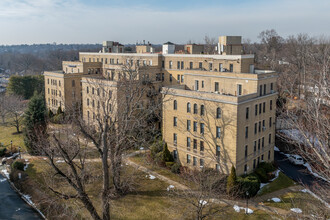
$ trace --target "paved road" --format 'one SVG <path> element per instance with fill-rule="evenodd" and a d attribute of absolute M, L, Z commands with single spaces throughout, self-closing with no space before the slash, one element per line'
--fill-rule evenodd
<path fill-rule="evenodd" d="M 289 161 L 286 156 L 277 151 L 273 151 L 275 152 L 275 161 L 283 172 L 289 177 L 297 182 L 301 183 L 308 186 L 312 186 L 315 183 L 321 183 L 324 181 L 318 178 L 317 178 L 311 174 L 309 172 L 306 167 L 305 167 L 301 165 L 295 165 L 289 162 Z"/>
<path fill-rule="evenodd" d="M 0 174 L 0 202 L 1 200 L 0 209 L 0 220 L 12 220 L 10 219 L 17 220 L 21 219 L 28 220 L 39 220 L 41 219 L 37 213 L 21 199 L 19 195 L 10 187 L 10 185 L 6 179 Z"/>

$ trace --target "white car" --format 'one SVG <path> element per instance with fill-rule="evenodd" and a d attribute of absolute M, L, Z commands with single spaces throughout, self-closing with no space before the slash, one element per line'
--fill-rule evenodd
<path fill-rule="evenodd" d="M 304 163 L 304 162 L 302 157 L 298 155 L 290 155 L 288 159 L 289 159 L 290 162 L 296 165 L 303 165 Z"/>

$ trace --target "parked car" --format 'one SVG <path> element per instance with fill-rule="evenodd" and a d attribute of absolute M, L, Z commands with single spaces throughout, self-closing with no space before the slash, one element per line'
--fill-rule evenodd
<path fill-rule="evenodd" d="M 304 162 L 302 157 L 298 155 L 290 155 L 288 159 L 289 159 L 290 162 L 296 165 L 303 165 L 304 163 Z"/>

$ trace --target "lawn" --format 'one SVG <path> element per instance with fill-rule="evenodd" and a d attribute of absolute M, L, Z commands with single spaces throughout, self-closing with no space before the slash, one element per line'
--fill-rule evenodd
<path fill-rule="evenodd" d="M 302 210 L 302 214 L 314 215 L 315 217 L 317 216 L 321 218 L 322 219 L 329 219 L 330 215 L 330 211 L 320 201 L 312 196 L 308 193 L 307 193 L 299 191 L 295 192 L 290 192 L 283 195 L 279 197 L 282 201 L 277 203 L 271 200 L 269 201 L 265 201 L 264 204 L 268 206 L 271 206 L 289 210 L 292 208 L 299 208 Z"/>
<path fill-rule="evenodd" d="M 187 181 L 184 179 L 179 175 L 171 172 L 171 170 L 165 167 L 160 167 L 151 163 L 148 162 L 146 158 L 146 154 L 141 153 L 129 158 L 132 161 L 151 170 L 172 180 L 180 183 L 187 186 L 192 187 L 193 187 L 193 185 L 192 183 Z"/>
<path fill-rule="evenodd" d="M 111 200 L 111 217 L 114 219 L 185 219 L 191 219 L 193 214 L 189 206 L 182 197 L 170 193 L 166 190 L 169 184 L 158 179 L 151 179 L 143 172 L 135 169 L 129 166 L 124 166 L 126 174 L 134 178 L 135 189 L 130 193 L 124 196 Z M 34 190 L 25 192 L 31 195 L 33 200 L 39 198 L 52 197 L 52 206 L 56 205 L 54 201 L 61 204 L 63 212 L 71 212 L 75 216 L 71 219 L 90 219 L 90 215 L 82 206 L 80 202 L 73 200 L 56 199 L 54 195 L 47 188 L 45 184 L 44 178 L 48 176 L 47 174 L 51 173 L 49 165 L 42 159 L 31 160 L 27 172 L 31 181 L 25 184 L 35 184 L 25 186 L 25 190 Z M 269 214 L 259 210 L 255 210 L 254 214 L 248 216 L 242 211 L 239 213 L 235 212 L 232 206 L 227 206 L 213 205 L 223 209 L 220 219 L 265 219 L 269 219 Z M 86 184 L 87 191 L 98 211 L 100 211 L 101 203 L 100 197 L 101 181 L 97 180 Z M 96 174 L 100 172 L 101 164 L 97 162 L 89 164 Z M 56 183 L 59 188 L 68 192 L 73 191 L 62 183 Z M 40 196 L 40 191 L 44 192 L 44 196 Z M 42 208 L 46 209 L 44 203 Z M 67 219 L 65 216 L 60 218 Z M 211 219 L 218 219 L 220 218 L 208 218 Z M 35 192 L 36 190 L 39 194 Z"/>
<path fill-rule="evenodd" d="M 16 128 L 13 126 L 8 125 L 10 124 L 0 124 L 0 143 L 2 143 L 9 148 L 10 148 L 11 142 L 12 140 L 13 146 L 21 147 L 23 151 L 25 151 L 25 147 L 23 139 L 23 135 L 22 133 L 18 134 L 16 134 Z"/>
<path fill-rule="evenodd" d="M 279 172 L 279 174 L 278 178 L 274 180 L 275 181 L 269 183 L 268 185 L 264 186 L 258 194 L 258 196 L 259 196 L 276 191 L 282 189 L 295 185 L 295 182 L 291 179 L 281 172 Z"/>

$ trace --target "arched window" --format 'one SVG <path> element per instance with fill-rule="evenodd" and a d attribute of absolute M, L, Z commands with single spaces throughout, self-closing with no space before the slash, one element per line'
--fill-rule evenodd
<path fill-rule="evenodd" d="M 203 116 L 205 114 L 205 110 L 204 105 L 201 105 L 200 115 Z"/>
<path fill-rule="evenodd" d="M 187 104 L 187 112 L 191 112 L 191 106 L 189 102 Z"/>
<path fill-rule="evenodd" d="M 216 118 L 221 118 L 221 109 L 219 106 L 216 111 Z"/>
<path fill-rule="evenodd" d="M 174 100 L 173 107 L 174 110 L 177 110 L 177 102 L 178 101 Z"/>
<path fill-rule="evenodd" d="M 196 102 L 194 105 L 194 114 L 197 114 L 198 112 L 198 108 Z"/>

